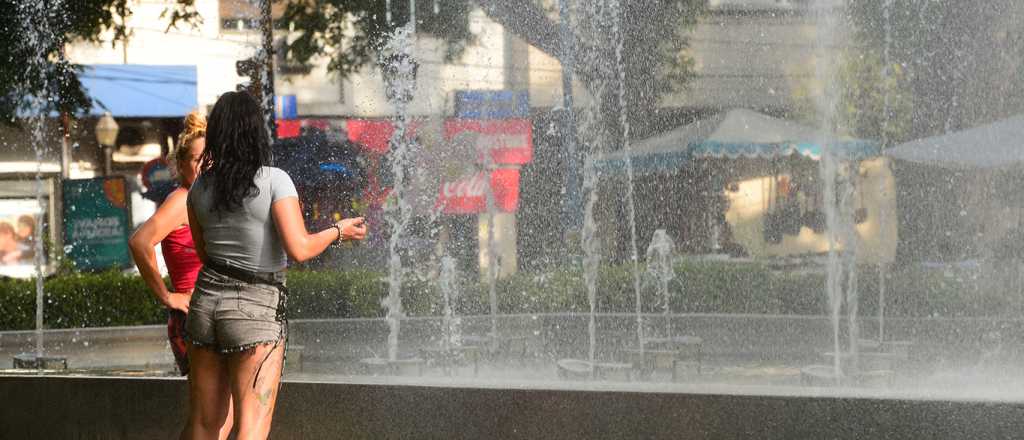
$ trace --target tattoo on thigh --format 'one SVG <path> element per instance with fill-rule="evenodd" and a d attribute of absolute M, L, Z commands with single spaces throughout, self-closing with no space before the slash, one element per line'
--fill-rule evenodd
<path fill-rule="evenodd" d="M 269 406 L 271 399 L 273 395 L 273 387 L 269 387 L 262 392 L 257 392 L 257 397 L 261 405 L 265 407 Z"/>

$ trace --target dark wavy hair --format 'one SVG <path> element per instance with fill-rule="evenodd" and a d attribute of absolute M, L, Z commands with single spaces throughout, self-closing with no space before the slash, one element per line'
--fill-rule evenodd
<path fill-rule="evenodd" d="M 252 96 L 245 92 L 229 92 L 220 96 L 209 115 L 206 138 L 206 147 L 202 156 L 202 167 L 204 175 L 212 178 L 212 188 L 206 188 L 213 191 L 213 210 L 219 212 L 239 209 L 246 198 L 258 195 L 259 190 L 254 181 L 255 175 L 262 166 L 270 166 L 272 159 L 272 151 L 261 107 Z"/>

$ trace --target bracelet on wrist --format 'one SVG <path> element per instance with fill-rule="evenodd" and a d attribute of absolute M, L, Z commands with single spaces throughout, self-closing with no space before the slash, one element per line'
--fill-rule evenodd
<path fill-rule="evenodd" d="M 338 233 L 338 235 L 335 241 L 335 243 L 341 243 L 343 240 L 343 236 L 341 227 L 336 223 L 331 226 L 336 229 Z"/>

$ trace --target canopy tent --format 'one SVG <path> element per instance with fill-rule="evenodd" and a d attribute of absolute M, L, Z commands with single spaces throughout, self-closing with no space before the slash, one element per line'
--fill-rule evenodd
<path fill-rule="evenodd" d="M 1019 250 L 1024 248 L 1024 195 L 1018 190 L 1024 182 L 1021 170 L 1024 165 L 1024 113 L 981 126 L 912 141 L 887 149 L 883 154 L 897 161 L 900 182 L 901 227 L 906 233 L 901 252 L 920 260 L 950 260 L 979 259 L 991 261 L 1012 261 L 1019 258 Z"/>
<path fill-rule="evenodd" d="M 733 109 L 674 129 L 665 133 L 633 143 L 631 159 L 635 172 L 643 174 L 676 170 L 691 160 L 701 158 L 771 158 L 799 154 L 815 160 L 819 159 L 823 150 L 819 130 L 745 109 Z M 879 150 L 877 144 L 866 140 L 838 139 L 832 145 L 833 151 L 843 158 L 863 158 L 877 155 Z M 626 152 L 621 150 L 604 156 L 595 166 L 602 171 L 617 173 L 625 171 Z"/>
<path fill-rule="evenodd" d="M 1024 164 L 1024 115 L 1019 115 L 990 124 L 938 136 L 915 140 L 888 149 L 884 154 L 899 160 L 953 169 L 999 169 Z"/>

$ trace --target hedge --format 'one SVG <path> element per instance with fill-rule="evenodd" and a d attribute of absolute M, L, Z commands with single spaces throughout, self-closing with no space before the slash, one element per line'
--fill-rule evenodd
<path fill-rule="evenodd" d="M 758 263 L 689 262 L 676 266 L 676 279 L 669 285 L 670 310 L 679 313 L 729 313 L 819 315 L 827 312 L 824 273 L 783 271 Z M 116 272 L 76 273 L 51 277 L 45 281 L 45 327 L 62 328 L 156 324 L 165 321 L 165 314 L 138 276 Z M 1024 309 L 1018 294 L 1001 289 L 982 289 L 979 280 L 953 273 L 909 267 L 889 275 L 886 315 L 913 317 L 1019 316 Z M 380 301 L 388 292 L 382 273 L 362 270 L 336 271 L 293 270 L 289 274 L 289 317 L 294 318 L 383 317 Z M 572 269 L 537 273 L 521 272 L 499 281 L 495 286 L 500 313 L 589 312 L 582 273 Z M 0 330 L 34 329 L 35 299 L 34 280 L 0 280 Z M 601 268 L 597 284 L 598 312 L 635 312 L 632 270 L 631 266 L 609 266 Z M 442 300 L 435 284 L 411 272 L 403 283 L 403 308 L 408 316 L 440 314 Z M 458 314 L 489 313 L 489 288 L 481 282 L 462 280 L 461 296 L 455 301 Z M 862 268 L 859 274 L 860 314 L 871 315 L 877 310 L 878 275 L 872 268 Z M 663 296 L 656 291 L 653 283 L 643 282 L 642 297 L 645 312 L 663 311 Z"/>

